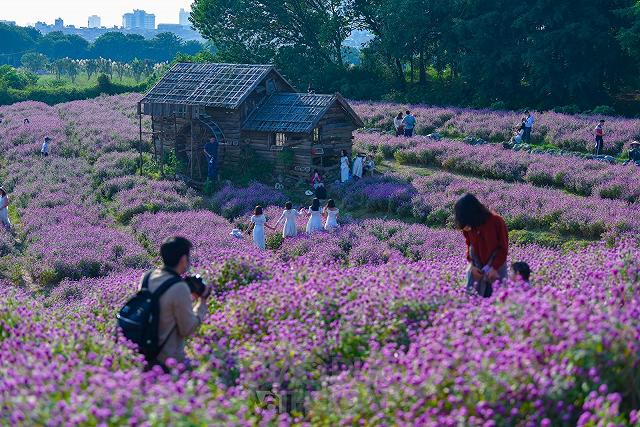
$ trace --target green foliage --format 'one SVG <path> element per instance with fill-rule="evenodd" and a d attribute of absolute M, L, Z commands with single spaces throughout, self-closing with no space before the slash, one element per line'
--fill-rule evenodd
<path fill-rule="evenodd" d="M 276 234 L 269 234 L 266 239 L 266 248 L 272 250 L 279 250 L 282 245 L 284 241 L 282 234 L 278 233 L 274 233 Z"/>
<path fill-rule="evenodd" d="M 8 65 L 2 65 L 0 68 L 0 88 L 13 89 L 23 89 L 30 85 L 33 85 L 37 81 L 37 77 L 30 72 L 26 72 L 18 70 Z"/>
<path fill-rule="evenodd" d="M 40 53 L 34 52 L 30 52 L 25 54 L 21 58 L 21 62 L 22 66 L 26 68 L 30 71 L 34 73 L 45 69 L 48 63 L 48 58 L 44 55 Z"/>
<path fill-rule="evenodd" d="M 591 110 L 591 114 L 596 115 L 601 115 L 610 116 L 615 114 L 616 112 L 614 108 L 610 106 L 606 105 L 600 105 Z"/>
<path fill-rule="evenodd" d="M 289 147 L 285 147 L 283 150 L 278 153 L 278 158 L 280 162 L 284 165 L 285 169 L 285 170 L 289 170 L 293 168 L 295 161 L 295 152 Z"/>

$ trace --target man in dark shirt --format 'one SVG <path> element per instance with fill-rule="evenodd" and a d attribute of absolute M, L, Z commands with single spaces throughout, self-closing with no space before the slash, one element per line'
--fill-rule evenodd
<path fill-rule="evenodd" d="M 204 146 L 204 155 L 208 162 L 208 177 L 210 181 L 215 181 L 217 172 L 216 169 L 217 165 L 218 143 L 216 138 L 213 135 L 209 140 Z"/>

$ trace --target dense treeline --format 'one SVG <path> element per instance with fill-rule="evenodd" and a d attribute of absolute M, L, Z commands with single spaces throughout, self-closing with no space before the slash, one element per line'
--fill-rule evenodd
<path fill-rule="evenodd" d="M 29 27 L 22 27 L 0 24 L 0 65 L 5 64 L 19 66 L 23 55 L 30 52 L 43 54 L 51 61 L 64 58 L 79 59 L 106 58 L 121 62 L 132 62 L 135 58 L 155 62 L 171 61 L 178 53 L 195 54 L 204 48 L 203 44 L 197 41 L 185 41 L 176 35 L 168 32 L 157 34 L 153 39 L 146 39 L 141 35 L 112 32 L 103 34 L 92 43 L 77 35 L 70 35 L 59 32 L 53 32 L 43 36 L 39 31 Z"/>
<path fill-rule="evenodd" d="M 283 0 L 235 0 L 195 0 L 192 9 L 192 24 L 220 49 L 218 56 L 226 61 L 275 62 L 299 87 L 306 88 L 309 84 L 322 91 L 338 90 L 352 97 L 373 98 L 385 96 L 402 100 L 465 104 L 480 106 L 549 108 L 574 104 L 576 109 L 615 103 L 621 95 L 631 93 L 638 83 L 640 43 L 640 6 L 636 0 L 570 0 L 513 2 L 505 0 Z M 343 42 L 353 29 L 368 29 L 376 38 L 361 51 L 361 64 L 355 67 L 345 63 Z"/>

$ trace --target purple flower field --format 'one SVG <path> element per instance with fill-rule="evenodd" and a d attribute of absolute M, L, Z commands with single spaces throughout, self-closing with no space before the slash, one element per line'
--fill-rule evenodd
<path fill-rule="evenodd" d="M 267 231 L 267 250 L 256 249 L 249 234 L 238 240 L 228 233 L 239 224 L 246 224 L 255 204 L 264 204 L 269 224 L 275 224 L 290 196 L 296 208 L 309 203 L 260 182 L 243 189 L 228 183 L 210 198 L 204 198 L 180 182 L 135 175 L 135 94 L 47 106 L 33 101 L 0 107 L 0 182 L 9 192 L 14 231 L 0 233 L 0 425 L 139 426 L 627 426 L 640 427 L 640 219 L 637 169 L 576 159 L 508 151 L 492 146 L 470 146 L 454 140 L 398 139 L 384 135 L 359 133 L 360 147 L 389 158 L 385 173 L 328 189 L 340 208 L 339 230 L 305 235 L 306 215 L 297 219 L 298 237 L 281 239 L 281 229 Z M 184 235 L 194 243 L 193 268 L 215 286 L 216 297 L 209 300 L 209 316 L 186 350 L 195 367 L 187 371 L 170 362 L 172 373 L 142 372 L 143 360 L 115 331 L 115 313 L 134 292 L 143 271 L 158 262 L 158 244 L 171 235 Z M 452 204 L 468 190 L 503 216 L 513 232 L 544 233 L 568 244 L 517 243 L 510 246 L 508 262 L 526 260 L 534 271 L 530 284 L 508 281 L 497 285 L 491 299 L 481 299 L 465 292 L 465 243 L 461 233 L 452 229 Z M 423 131 L 448 128 L 451 135 L 486 126 L 496 136 L 518 114 L 416 106 Z M 539 125 L 560 142 L 579 134 L 590 119 L 543 113 Z M 373 126 L 388 127 L 387 115 L 399 105 L 358 103 L 355 108 Z M 50 158 L 39 158 L 39 143 L 46 134 L 53 138 Z M 638 131 L 636 121 L 620 120 L 632 133 Z M 273 393 L 280 401 L 265 402 L 266 393 Z"/>
<path fill-rule="evenodd" d="M 441 107 L 422 105 L 413 105 L 409 106 L 396 104 L 361 102 L 355 101 L 353 105 L 356 112 L 369 124 L 375 127 L 389 130 L 393 129 L 393 118 L 400 112 L 410 109 L 417 119 L 416 133 L 421 136 L 437 131 L 449 137 L 473 136 L 493 142 L 504 142 L 511 138 L 514 127 L 518 126 L 524 114 L 510 111 L 475 110 L 449 107 Z M 535 121 L 532 138 L 537 141 L 551 144 L 564 149 L 585 152 L 591 152 L 594 146 L 593 129 L 601 118 L 606 119 L 604 152 L 614 155 L 629 147 L 629 142 L 640 137 L 640 120 L 611 117 L 560 114 L 553 112 L 534 112 Z"/>

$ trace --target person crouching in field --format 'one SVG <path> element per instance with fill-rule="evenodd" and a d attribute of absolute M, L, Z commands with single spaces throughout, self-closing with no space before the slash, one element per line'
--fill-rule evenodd
<path fill-rule="evenodd" d="M 529 283 L 531 271 L 529 265 L 525 262 L 516 262 L 511 265 L 511 281 L 518 283 L 522 283 L 528 286 L 531 283 Z"/>
<path fill-rule="evenodd" d="M 457 228 L 462 230 L 467 246 L 466 257 L 470 264 L 467 276 L 467 289 L 476 289 L 481 296 L 490 297 L 492 293 L 492 283 L 498 280 L 503 280 L 507 278 L 508 270 L 506 263 L 508 252 L 508 232 L 505 222 L 501 216 L 485 207 L 474 195 L 467 193 L 455 203 L 455 220 Z"/>

